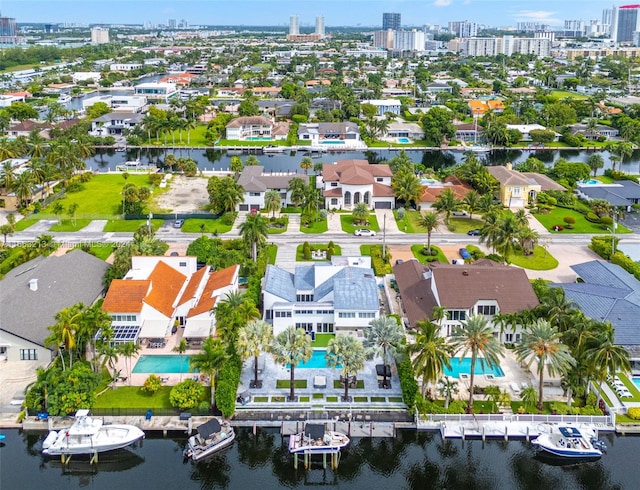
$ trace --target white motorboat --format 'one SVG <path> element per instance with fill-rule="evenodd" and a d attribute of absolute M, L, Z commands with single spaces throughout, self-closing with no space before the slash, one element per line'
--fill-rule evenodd
<path fill-rule="evenodd" d="M 92 454 L 109 451 L 126 447 L 145 437 L 144 432 L 136 426 L 124 424 L 104 424 L 102 420 L 89 416 L 89 410 L 78 410 L 75 417 L 75 421 L 70 427 L 57 431 L 50 431 L 42 445 L 42 453 L 49 456 L 80 454 Z"/>
<path fill-rule="evenodd" d="M 340 432 L 327 430 L 324 424 L 313 424 L 307 423 L 303 432 L 290 435 L 289 444 L 289 451 L 293 454 L 299 453 L 306 454 L 336 453 L 349 444 L 350 440 L 346 434 Z"/>
<path fill-rule="evenodd" d="M 235 432 L 228 422 L 224 421 L 221 424 L 217 419 L 213 419 L 201 425 L 197 429 L 197 433 L 188 439 L 187 447 L 184 452 L 184 456 L 191 459 L 196 462 L 208 457 L 224 448 L 230 446 L 233 442 L 235 438 Z"/>
<path fill-rule="evenodd" d="M 58 97 L 57 101 L 58 103 L 63 104 L 63 105 L 68 103 L 71 102 L 72 98 L 69 94 L 62 94 Z"/>
<path fill-rule="evenodd" d="M 532 440 L 531 443 L 538 446 L 542 450 L 553 455 L 566 458 L 589 459 L 596 459 L 601 457 L 606 448 L 603 442 L 594 437 L 582 433 L 578 428 L 570 426 L 559 426 L 557 432 L 555 431 L 539 435 L 536 439 Z"/>

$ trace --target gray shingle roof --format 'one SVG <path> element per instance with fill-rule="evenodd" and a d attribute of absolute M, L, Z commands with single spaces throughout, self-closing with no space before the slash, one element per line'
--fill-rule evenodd
<path fill-rule="evenodd" d="M 334 298 L 334 308 L 337 310 L 366 310 L 377 311 L 379 307 L 377 288 L 376 282 L 371 269 L 371 277 L 353 277 L 337 278 L 333 280 Z"/>
<path fill-rule="evenodd" d="M 80 250 L 74 250 L 62 256 L 38 257 L 10 271 L 0 283 L 0 329 L 44 347 L 44 342 L 50 333 L 46 328 L 55 322 L 54 317 L 57 312 L 78 302 L 91 305 L 103 292 L 102 278 L 108 265 L 103 261 Z M 32 279 L 37 279 L 37 291 L 31 291 L 28 285 Z"/>
<path fill-rule="evenodd" d="M 584 282 L 583 283 L 554 284 L 553 287 L 563 287 L 568 300 L 575 302 L 585 315 L 598 321 L 610 321 L 615 330 L 615 343 L 626 347 L 631 351 L 640 346 L 640 325 L 637 320 L 640 316 L 640 282 L 617 265 L 597 260 L 571 266 Z"/>
<path fill-rule="evenodd" d="M 292 273 L 278 267 L 267 265 L 263 290 L 294 303 L 296 299 L 296 289 L 294 283 L 294 276 Z"/>

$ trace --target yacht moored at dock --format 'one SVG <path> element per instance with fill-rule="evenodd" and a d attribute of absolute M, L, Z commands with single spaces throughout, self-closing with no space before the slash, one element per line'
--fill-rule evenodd
<path fill-rule="evenodd" d="M 42 445 L 42 453 L 49 456 L 92 455 L 126 447 L 145 437 L 145 433 L 139 428 L 133 425 L 123 424 L 104 425 L 102 420 L 89 416 L 89 410 L 78 410 L 75 417 L 75 421 L 70 427 L 57 431 L 51 430 Z"/>
<path fill-rule="evenodd" d="M 538 447 L 542 450 L 555 456 L 567 458 L 590 459 L 597 459 L 601 457 L 606 446 L 593 435 L 581 432 L 578 428 L 571 426 L 559 426 L 557 431 L 542 434 L 530 442 Z"/>

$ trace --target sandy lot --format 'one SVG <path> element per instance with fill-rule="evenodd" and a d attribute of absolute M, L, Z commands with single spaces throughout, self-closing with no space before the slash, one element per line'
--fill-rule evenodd
<path fill-rule="evenodd" d="M 191 177 L 188 178 L 182 175 L 174 175 L 169 184 L 169 190 L 161 195 L 156 199 L 156 203 L 159 208 L 165 209 L 171 212 L 191 212 L 200 210 L 209 203 L 209 199 L 207 191 L 207 178 Z"/>

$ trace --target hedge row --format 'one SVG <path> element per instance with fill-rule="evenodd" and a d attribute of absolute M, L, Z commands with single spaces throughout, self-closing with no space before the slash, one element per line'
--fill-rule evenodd
<path fill-rule="evenodd" d="M 612 244 L 611 236 L 597 236 L 592 238 L 589 248 L 605 260 L 609 260 L 611 257 L 611 249 L 612 251 L 611 242 Z M 614 236 L 616 247 L 620 239 Z"/>
<path fill-rule="evenodd" d="M 218 374 L 217 381 L 215 388 L 215 398 L 216 406 L 225 418 L 231 417 L 234 413 L 235 409 L 236 397 L 241 375 L 242 367 L 242 361 L 236 354 L 231 359 L 223 365 Z"/>
<path fill-rule="evenodd" d="M 403 400 L 409 410 L 412 410 L 416 402 L 416 396 L 418 393 L 418 384 L 414 376 L 413 368 L 409 357 L 405 355 L 400 355 L 396 360 L 397 369 L 403 396 Z"/>
<path fill-rule="evenodd" d="M 261 289 L 261 281 L 265 273 L 269 255 L 267 247 L 262 247 L 261 251 L 259 252 L 254 271 L 250 276 L 247 285 L 247 290 L 244 296 L 248 299 L 251 299 L 256 306 L 260 305 Z"/>
<path fill-rule="evenodd" d="M 376 276 L 381 276 L 392 273 L 392 271 L 390 263 L 391 259 L 391 255 L 387 249 L 387 257 L 383 259 L 382 249 L 382 245 L 371 245 L 370 249 L 370 253 L 372 260 L 372 267 Z"/>

